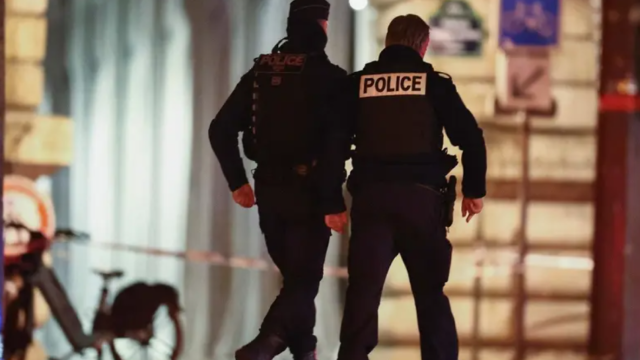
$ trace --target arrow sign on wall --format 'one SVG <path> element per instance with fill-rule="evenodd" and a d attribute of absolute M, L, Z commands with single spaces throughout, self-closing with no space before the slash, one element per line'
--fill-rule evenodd
<path fill-rule="evenodd" d="M 512 96 L 517 99 L 530 99 L 536 95 L 530 92 L 535 83 L 539 81 L 544 77 L 545 73 L 545 69 L 542 67 L 536 67 L 534 71 L 529 74 L 528 76 L 524 77 L 520 80 L 515 76 L 511 79 L 512 83 L 511 88 L 512 92 Z"/>
<path fill-rule="evenodd" d="M 503 75 L 498 77 L 502 79 L 502 84 L 497 84 L 502 91 L 497 94 L 502 107 L 514 110 L 547 111 L 552 107 L 553 102 L 551 94 L 550 65 L 550 59 L 547 53 L 534 53 L 523 51 L 512 51 L 501 56 L 503 56 L 499 70 Z"/>

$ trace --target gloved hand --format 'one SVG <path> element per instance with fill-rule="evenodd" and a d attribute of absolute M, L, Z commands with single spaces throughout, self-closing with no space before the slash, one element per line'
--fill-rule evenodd
<path fill-rule="evenodd" d="M 245 208 L 251 208 L 255 203 L 255 199 L 254 192 L 250 184 L 245 184 L 233 192 L 232 195 L 234 201 L 241 206 Z"/>

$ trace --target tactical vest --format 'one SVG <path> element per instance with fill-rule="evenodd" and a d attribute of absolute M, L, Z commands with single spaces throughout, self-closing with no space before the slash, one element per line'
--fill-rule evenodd
<path fill-rule="evenodd" d="M 299 164 L 311 161 L 313 145 L 309 138 L 313 133 L 314 122 L 310 109 L 309 97 L 306 90 L 308 79 L 305 69 L 310 55 L 282 53 L 275 52 L 257 58 L 253 70 L 254 74 L 253 93 L 253 113 L 249 139 L 243 138 L 246 154 L 248 142 L 253 142 L 252 147 L 247 156 L 259 164 Z"/>
<path fill-rule="evenodd" d="M 406 66 L 402 69 L 386 68 L 378 62 L 373 62 L 366 65 L 359 80 L 359 90 L 358 113 L 356 121 L 355 156 L 363 158 L 380 159 L 402 155 L 427 154 L 439 151 L 442 143 L 442 130 L 437 121 L 432 104 L 428 96 L 428 84 L 427 68 L 420 66 L 407 71 Z"/>

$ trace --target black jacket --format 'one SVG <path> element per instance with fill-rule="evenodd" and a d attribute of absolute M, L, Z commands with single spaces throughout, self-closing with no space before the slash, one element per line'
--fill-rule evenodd
<path fill-rule="evenodd" d="M 401 70 L 403 65 L 411 69 L 418 63 L 426 65 L 428 82 L 427 93 L 434 108 L 437 120 L 454 146 L 458 146 L 462 151 L 462 162 L 464 173 L 462 184 L 463 196 L 471 198 L 483 198 L 486 194 L 486 174 L 487 164 L 485 143 L 482 130 L 478 125 L 473 115 L 467 108 L 458 93 L 451 77 L 443 73 L 436 72 L 430 64 L 426 63 L 415 50 L 404 46 L 394 45 L 386 48 L 381 53 L 378 60 L 380 67 L 387 67 Z M 349 76 L 342 88 L 341 102 L 334 105 L 334 111 L 341 116 L 333 115 L 332 130 L 325 148 L 326 163 L 331 164 L 324 176 L 326 197 L 335 192 L 344 180 L 343 172 L 344 162 L 348 157 L 355 131 L 355 121 L 358 115 L 360 72 L 355 72 Z M 353 159 L 353 169 L 349 181 L 355 184 L 371 181 L 408 181 L 438 187 L 442 186 L 446 181 L 441 171 L 442 166 L 438 157 L 430 155 L 401 156 L 383 161 L 374 161 Z"/>
<path fill-rule="evenodd" d="M 247 175 L 240 154 L 238 140 L 238 134 L 249 128 L 252 120 L 252 102 L 254 73 L 252 68 L 241 79 L 210 125 L 208 134 L 211 146 L 218 160 L 231 191 L 235 190 L 248 183 Z M 317 121 L 324 121 L 331 118 L 327 111 L 329 109 L 328 104 L 337 93 L 336 88 L 343 82 L 347 75 L 346 71 L 331 63 L 324 51 L 313 53 L 309 57 L 305 66 L 305 71 L 317 71 L 323 75 L 317 77 L 324 81 L 314 85 L 310 91 L 312 95 L 313 113 L 317 114 Z M 331 204 L 325 205 L 340 211 L 345 207 L 341 195 L 340 198 L 334 197 Z M 302 53 L 286 42 L 279 50 L 283 53 Z M 319 127 L 324 130 L 316 136 L 325 136 L 324 126 Z M 320 160 L 317 166 L 321 166 Z"/>

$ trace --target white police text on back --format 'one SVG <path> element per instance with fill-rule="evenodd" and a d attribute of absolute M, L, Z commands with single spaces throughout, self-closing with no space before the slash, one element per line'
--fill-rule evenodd
<path fill-rule="evenodd" d="M 360 84 L 360 98 L 370 97 L 420 95 L 426 95 L 427 79 L 426 73 L 393 73 L 389 74 L 366 75 L 361 77 Z"/>

